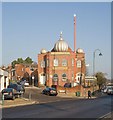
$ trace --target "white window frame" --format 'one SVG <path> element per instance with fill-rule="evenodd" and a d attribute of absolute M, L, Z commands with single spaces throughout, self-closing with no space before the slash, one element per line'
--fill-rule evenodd
<path fill-rule="evenodd" d="M 41 68 L 45 68 L 45 61 L 43 59 L 41 62 Z"/>
<path fill-rule="evenodd" d="M 72 58 L 72 66 L 74 66 L 74 58 Z"/>
<path fill-rule="evenodd" d="M 67 81 L 67 77 L 66 73 L 63 73 L 62 76 L 62 81 Z M 63 75 L 66 75 L 66 77 L 63 77 Z"/>
<path fill-rule="evenodd" d="M 62 61 L 62 66 L 67 66 L 67 61 L 68 60 L 64 59 Z"/>
<path fill-rule="evenodd" d="M 77 60 L 77 68 L 81 68 L 81 60 Z"/>
<path fill-rule="evenodd" d="M 53 76 L 53 81 L 56 82 L 58 81 L 58 76 L 59 75 L 55 74 Z M 54 76 L 57 75 L 57 77 Z"/>
<path fill-rule="evenodd" d="M 49 59 L 47 59 L 46 61 L 46 65 L 48 68 L 49 64 Z"/>
<path fill-rule="evenodd" d="M 54 66 L 58 66 L 58 61 L 59 63 L 58 59 L 54 59 L 53 64 Z"/>

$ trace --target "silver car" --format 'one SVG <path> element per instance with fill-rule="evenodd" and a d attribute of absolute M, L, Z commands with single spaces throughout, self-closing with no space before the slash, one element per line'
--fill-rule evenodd
<path fill-rule="evenodd" d="M 107 91 L 108 96 L 109 95 L 113 95 L 113 88 L 108 88 Z"/>

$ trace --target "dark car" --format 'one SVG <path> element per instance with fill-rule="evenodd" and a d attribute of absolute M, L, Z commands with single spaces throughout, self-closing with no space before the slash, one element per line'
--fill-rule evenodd
<path fill-rule="evenodd" d="M 15 96 L 14 92 L 15 94 L 14 90 L 15 91 L 13 88 L 5 88 L 7 89 L 3 89 L 1 93 L 2 93 L 3 96 L 4 94 L 4 99 L 13 99 L 14 100 L 16 96 Z"/>
<path fill-rule="evenodd" d="M 16 84 L 12 84 L 12 82 L 9 86 L 8 84 L 8 88 L 13 88 L 15 90 L 15 94 L 19 96 L 20 95 L 24 94 L 25 90 L 25 89 L 23 85 Z"/>
<path fill-rule="evenodd" d="M 71 88 L 71 83 L 65 83 L 64 86 L 66 88 Z"/>
<path fill-rule="evenodd" d="M 56 89 L 51 87 L 49 87 L 45 88 L 42 92 L 44 94 L 48 95 L 52 95 L 56 96 L 58 94 Z"/>

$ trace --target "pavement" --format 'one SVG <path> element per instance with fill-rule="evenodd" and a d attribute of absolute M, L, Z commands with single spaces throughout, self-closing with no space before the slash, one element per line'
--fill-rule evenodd
<path fill-rule="evenodd" d="M 113 120 L 113 112 L 109 112 L 111 113 L 108 113 L 103 116 L 102 116 L 96 120 Z"/>
<path fill-rule="evenodd" d="M 17 98 L 14 100 L 8 100 L 0 101 L 1 105 L 0 106 L 3 108 L 7 108 L 19 106 L 29 105 L 34 104 L 37 102 L 35 101 L 24 98 Z"/>
<path fill-rule="evenodd" d="M 89 97 L 85 96 L 77 96 L 74 94 L 68 94 L 70 93 L 66 94 L 64 93 L 60 93 L 56 96 L 64 98 L 70 98 L 83 99 L 87 99 Z M 98 98 L 95 96 L 90 97 L 93 99 L 94 98 Z"/>

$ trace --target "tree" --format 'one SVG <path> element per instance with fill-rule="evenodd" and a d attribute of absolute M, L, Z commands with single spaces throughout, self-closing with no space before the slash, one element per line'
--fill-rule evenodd
<path fill-rule="evenodd" d="M 31 58 L 29 57 L 28 56 L 25 60 L 25 63 L 30 64 L 34 63 L 33 62 Z"/>
<path fill-rule="evenodd" d="M 24 61 L 22 58 L 18 58 L 17 61 L 19 63 L 23 63 Z"/>
<path fill-rule="evenodd" d="M 11 64 L 12 64 L 12 68 L 16 67 L 15 66 L 15 64 L 19 64 L 18 63 L 15 59 Z"/>
<path fill-rule="evenodd" d="M 15 64 L 32 64 L 33 62 L 31 58 L 29 57 L 28 57 L 24 60 L 21 58 L 17 58 L 19 59 L 15 60 L 11 63 L 13 68 L 15 67 Z"/>
<path fill-rule="evenodd" d="M 106 83 L 107 79 L 105 77 L 104 73 L 100 72 L 97 72 L 99 73 L 95 73 L 97 74 L 95 75 L 97 79 L 97 84 L 99 87 L 100 90 L 102 86 L 102 85 Z"/>

